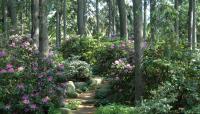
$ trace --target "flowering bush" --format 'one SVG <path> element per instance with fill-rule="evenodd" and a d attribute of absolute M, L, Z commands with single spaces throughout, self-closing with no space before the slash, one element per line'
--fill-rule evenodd
<path fill-rule="evenodd" d="M 91 67 L 87 62 L 79 60 L 78 57 L 74 56 L 76 57 L 69 58 L 65 61 L 64 66 L 65 64 L 65 75 L 68 80 L 77 81 L 85 81 L 89 80 L 89 79 L 92 75 Z"/>
<path fill-rule="evenodd" d="M 57 96 L 64 96 L 65 84 L 65 80 L 60 82 L 61 74 L 62 70 L 53 65 L 49 58 L 42 60 L 38 59 L 37 52 L 32 44 L 32 40 L 23 37 L 15 36 L 11 38 L 9 46 L 6 50 L 0 50 L 0 79 L 1 77 L 0 84 L 0 112 L 5 113 L 13 113 L 17 114 L 30 113 L 42 113 L 50 108 L 57 106 L 59 106 L 60 102 L 60 98 Z"/>
<path fill-rule="evenodd" d="M 102 39 L 86 38 L 70 38 L 69 40 L 64 43 L 61 49 L 61 51 L 65 59 L 66 58 L 73 56 L 71 55 L 80 56 L 80 60 L 85 61 L 93 66 L 93 73 L 102 75 L 104 72 L 104 74 L 108 73 L 110 69 L 113 62 L 117 59 L 125 57 L 132 54 L 134 50 L 133 49 L 133 41 L 129 40 L 130 41 L 122 41 L 115 39 L 110 40 L 106 39 Z"/>
<path fill-rule="evenodd" d="M 96 50 L 94 55 L 96 59 L 96 62 L 94 66 L 95 66 L 95 72 L 99 73 L 103 74 L 102 73 L 106 74 L 112 72 L 112 71 L 111 67 L 113 62 L 118 59 L 128 57 L 132 57 L 129 55 L 132 55 L 134 51 L 133 47 L 134 45 L 133 46 L 133 41 L 129 41 L 131 40 L 127 41 L 115 41 L 103 48 L 99 48 Z"/>

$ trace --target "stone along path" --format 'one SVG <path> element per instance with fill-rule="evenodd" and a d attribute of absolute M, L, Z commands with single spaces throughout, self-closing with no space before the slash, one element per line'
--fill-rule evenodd
<path fill-rule="evenodd" d="M 94 91 L 89 91 L 85 93 L 81 93 L 78 97 L 79 98 L 73 99 L 68 99 L 71 100 L 77 100 L 81 102 L 81 106 L 80 104 L 78 108 L 79 109 L 72 111 L 72 114 L 94 114 L 96 110 L 95 103 L 96 100 L 94 99 L 95 95 L 95 91 L 93 90 Z"/>

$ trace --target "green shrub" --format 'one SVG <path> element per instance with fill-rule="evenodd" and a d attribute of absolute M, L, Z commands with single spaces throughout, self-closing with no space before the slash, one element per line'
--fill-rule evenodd
<path fill-rule="evenodd" d="M 65 61 L 64 65 L 65 67 L 64 71 L 65 75 L 68 80 L 77 81 L 84 81 L 89 80 L 89 79 L 92 75 L 91 67 L 87 62 L 79 60 L 78 57 L 71 57 L 73 58 L 69 58 Z"/>
<path fill-rule="evenodd" d="M 122 105 L 112 104 L 107 106 L 102 107 L 104 106 L 99 107 L 95 113 L 96 114 L 140 114 L 138 113 L 137 113 L 133 107 L 124 106 Z"/>
<path fill-rule="evenodd" d="M 81 103 L 79 100 L 70 100 L 67 105 L 66 107 L 69 109 L 74 110 L 76 110 L 78 108 Z"/>
<path fill-rule="evenodd" d="M 111 93 L 111 89 L 112 90 L 110 85 L 105 85 L 97 89 L 95 93 L 95 97 L 98 99 L 103 99 L 107 97 L 109 97 L 107 96 Z"/>
<path fill-rule="evenodd" d="M 18 114 L 29 113 L 43 113 L 44 110 L 47 111 L 50 109 L 58 107 L 61 105 L 61 97 L 64 97 L 64 93 L 65 87 L 60 84 L 59 80 L 59 76 L 57 76 L 57 72 L 59 72 L 56 67 L 56 65 L 51 62 L 49 58 L 41 59 L 37 59 L 39 58 L 37 54 L 31 44 L 32 43 L 30 39 L 24 38 L 19 36 L 15 36 L 10 39 L 10 46 L 4 50 L 0 50 L 0 78 L 1 76 L 0 85 L 0 113 L 14 113 Z"/>
<path fill-rule="evenodd" d="M 132 50 L 133 44 L 133 42 L 129 41 L 126 42 L 118 40 L 113 40 L 103 39 L 105 40 L 99 39 L 90 38 L 85 37 L 87 38 L 72 38 L 65 42 L 62 47 L 61 50 L 61 51 L 63 54 L 64 58 L 66 58 L 70 57 L 74 55 L 76 56 L 80 56 L 80 58 L 79 59 L 87 62 L 92 65 L 94 69 L 93 70 L 94 73 L 97 74 L 107 73 L 111 67 L 112 63 L 116 60 L 120 58 L 123 58 L 129 55 L 130 54 L 132 54 L 133 48 Z"/>

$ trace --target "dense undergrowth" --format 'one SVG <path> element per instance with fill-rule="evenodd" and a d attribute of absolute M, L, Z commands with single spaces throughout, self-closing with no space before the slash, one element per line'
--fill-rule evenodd
<path fill-rule="evenodd" d="M 18 114 L 27 113 L 42 113 L 49 110 L 52 111 L 62 105 L 60 101 L 65 97 L 66 91 L 66 81 L 75 81 L 76 91 L 85 91 L 94 86 L 89 84 L 94 75 L 100 76 L 106 79 L 108 82 L 96 90 L 96 98 L 99 99 L 96 105 L 100 106 L 95 114 L 158 114 L 181 113 L 199 113 L 200 95 L 200 51 L 193 52 L 183 45 L 177 46 L 171 46 L 171 50 L 166 48 L 167 43 L 157 44 L 154 49 L 146 45 L 143 62 L 143 74 L 146 82 L 144 99 L 140 105 L 133 107 L 134 91 L 134 54 L 133 41 L 122 41 L 118 39 L 90 38 L 71 38 L 65 42 L 60 50 L 60 52 L 52 51 L 49 56 L 51 57 L 42 60 L 38 59 L 38 53 L 32 45 L 32 40 L 26 37 L 14 36 L 10 41 L 9 45 L 5 48 L 0 50 L 0 100 L 0 111 L 3 113 L 12 113 L 14 112 Z M 77 107 L 72 104 L 72 108 Z"/>
<path fill-rule="evenodd" d="M 170 44 L 164 42 L 164 43 L 155 45 L 155 48 L 146 47 L 145 51 L 143 64 L 144 66 L 144 72 L 143 72 L 146 82 L 146 92 L 142 104 L 133 108 L 137 112 L 150 114 L 161 113 L 159 114 L 168 113 L 186 113 L 198 111 L 200 100 L 200 96 L 199 92 L 200 82 L 199 78 L 200 74 L 200 56 L 198 51 L 194 52 L 190 50 L 183 45 L 175 46 L 166 46 Z M 134 91 L 133 87 L 134 71 L 134 53 L 133 44 L 130 40 L 128 42 L 116 40 L 95 39 L 89 38 L 73 38 L 66 42 L 63 46 L 62 51 L 65 58 L 73 55 L 77 55 L 81 57 L 80 59 L 85 61 L 92 65 L 94 72 L 103 76 L 109 79 L 111 78 L 110 85 L 104 87 L 97 90 L 96 95 L 97 98 L 100 99 L 98 105 L 105 105 L 109 103 L 114 103 L 125 104 L 129 105 L 132 104 Z M 119 106 L 117 105 L 110 106 L 114 108 L 113 109 L 109 106 L 104 108 L 102 107 L 98 109 L 97 114 L 108 114 L 112 113 L 114 114 L 113 110 Z M 100 71 L 96 71 L 95 67 L 96 68 Z"/>

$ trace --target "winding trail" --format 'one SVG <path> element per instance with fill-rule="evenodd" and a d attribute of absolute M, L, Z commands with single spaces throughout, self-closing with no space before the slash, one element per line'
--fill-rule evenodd
<path fill-rule="evenodd" d="M 71 99 L 68 100 L 78 100 L 82 103 L 81 104 L 78 108 L 77 110 L 72 111 L 72 114 L 94 114 L 96 110 L 95 103 L 96 100 L 94 99 L 95 95 L 95 91 L 93 90 L 89 91 L 84 93 L 82 93 L 77 97 L 79 98 Z"/>

